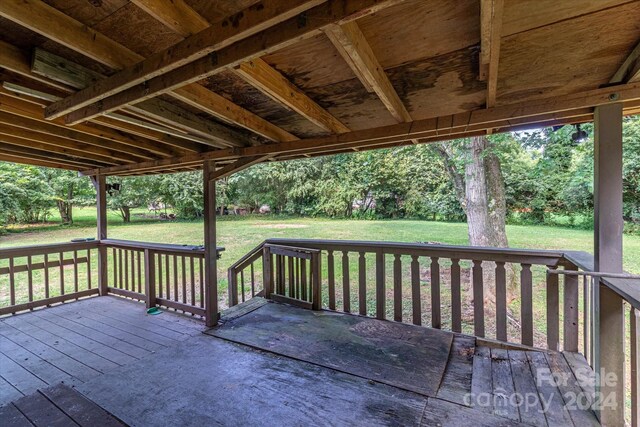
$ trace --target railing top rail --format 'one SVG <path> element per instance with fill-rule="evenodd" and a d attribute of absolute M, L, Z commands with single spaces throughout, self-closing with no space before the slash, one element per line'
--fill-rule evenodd
<path fill-rule="evenodd" d="M 264 243 L 323 249 L 327 249 L 339 251 L 343 250 L 359 252 L 374 252 L 381 250 L 386 253 L 392 253 L 416 255 L 465 259 L 481 259 L 489 261 L 503 261 L 550 265 L 555 265 L 563 258 L 563 251 L 547 250 L 481 247 L 418 243 L 385 242 L 379 241 L 320 240 L 308 239 L 295 239 L 277 238 L 275 239 L 267 239 Z"/>
<path fill-rule="evenodd" d="M 0 259 L 39 255 L 80 250 L 92 249 L 98 247 L 99 243 L 97 240 L 85 240 L 87 241 L 73 242 L 66 242 L 51 244 L 47 244 L 4 248 L 0 248 Z"/>
<path fill-rule="evenodd" d="M 159 252 L 168 252 L 190 254 L 204 254 L 204 249 L 202 246 L 190 245 L 164 244 L 160 243 L 144 242 L 113 239 L 100 240 L 100 244 L 110 247 L 114 247 L 136 249 L 142 250 L 147 249 Z M 219 253 L 224 251 L 225 247 L 217 247 L 217 252 Z"/>
<path fill-rule="evenodd" d="M 635 308 L 640 310 L 640 279 L 632 278 L 601 277 L 600 281 L 619 295 Z M 594 257 L 590 253 L 579 251 L 567 251 L 564 255 L 565 259 L 573 264 L 578 268 L 585 271 L 592 271 L 594 268 Z"/>

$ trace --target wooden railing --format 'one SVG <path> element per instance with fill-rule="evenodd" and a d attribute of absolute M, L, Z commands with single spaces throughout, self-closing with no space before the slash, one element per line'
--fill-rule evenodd
<path fill-rule="evenodd" d="M 256 289 L 270 289 L 272 282 L 277 289 L 286 290 L 290 281 L 284 272 L 298 272 L 289 259 L 274 259 L 266 248 L 272 247 L 321 251 L 317 261 L 320 286 L 316 288 L 318 308 L 322 308 L 466 333 L 483 339 L 576 353 L 581 351 L 595 369 L 598 352 L 617 352 L 624 355 L 626 342 L 627 390 L 624 406 L 634 427 L 638 425 L 639 351 L 638 336 L 640 312 L 640 281 L 634 280 L 594 279 L 583 272 L 590 269 L 591 255 L 580 252 L 487 248 L 404 243 L 279 239 L 268 239 L 229 269 L 229 304 L 236 305 L 240 293 L 242 301 L 256 294 Z M 626 305 L 627 336 L 620 339 L 620 348 L 598 350 L 596 345 L 600 330 L 593 314 L 598 311 L 594 291 L 604 286 L 613 290 Z M 250 290 L 245 287 L 244 278 L 250 269 Z M 263 291 L 261 295 L 273 297 L 272 293 Z"/>
<path fill-rule="evenodd" d="M 0 315 L 14 313 L 56 303 L 93 295 L 109 293 L 143 301 L 148 308 L 158 305 L 200 316 L 206 316 L 205 297 L 208 290 L 204 280 L 204 251 L 203 247 L 160 244 L 119 240 L 102 240 L 4 249 L 0 249 Z M 218 248 L 218 256 L 224 248 Z"/>
<path fill-rule="evenodd" d="M 10 314 L 56 303 L 98 294 L 97 257 L 98 242 L 94 241 L 56 244 L 30 247 L 19 247 L 0 250 L 0 315 Z"/>

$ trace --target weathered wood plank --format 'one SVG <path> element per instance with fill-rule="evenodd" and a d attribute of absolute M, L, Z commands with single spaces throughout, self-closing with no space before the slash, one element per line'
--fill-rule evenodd
<path fill-rule="evenodd" d="M 519 350 L 508 350 L 509 362 L 511 366 L 515 393 L 522 398 L 519 403 L 521 422 L 540 427 L 546 427 L 547 423 L 536 386 L 536 381 L 534 377 L 525 351 Z"/>
<path fill-rule="evenodd" d="M 471 388 L 473 371 L 473 359 L 475 351 L 475 339 L 471 337 L 456 335 L 453 341 L 446 368 L 443 378 L 437 393 L 437 397 L 442 399 L 462 405 L 470 405 L 465 397 L 471 392 Z"/>
<path fill-rule="evenodd" d="M 50 402 L 42 395 L 37 393 L 21 398 L 13 403 L 35 426 L 66 427 L 75 425 L 74 421 L 61 410 Z"/>
<path fill-rule="evenodd" d="M 122 427 L 125 425 L 119 421 L 95 403 L 90 401 L 82 395 L 73 389 L 65 385 L 59 385 L 44 389 L 39 392 L 51 402 L 51 404 L 60 409 L 67 415 L 77 424 L 82 427 L 92 427 L 96 426 L 113 427 Z"/>
<path fill-rule="evenodd" d="M 460 268 L 459 259 L 452 259 L 451 272 L 451 305 L 452 327 L 453 332 L 462 332 L 462 326 L 461 285 L 460 280 Z"/>
<path fill-rule="evenodd" d="M 546 280 L 546 301 L 547 305 L 546 309 L 547 319 L 547 345 L 550 350 L 559 351 L 559 279 L 557 274 L 547 273 Z"/>
<path fill-rule="evenodd" d="M 385 256 L 381 249 L 376 254 L 376 262 L 375 266 L 376 270 L 376 318 L 382 320 L 386 318 L 386 288 L 385 281 L 386 277 L 385 260 Z"/>
<path fill-rule="evenodd" d="M 33 425 L 13 404 L 8 404 L 4 406 L 0 406 L 0 420 L 2 420 L 5 426 L 9 427 L 32 427 Z M 3 389 L 5 386 L 0 380 L 0 402 L 5 401 L 2 398 Z"/>
<path fill-rule="evenodd" d="M 550 378 L 550 369 L 543 352 L 528 351 L 527 355 L 541 401 L 545 403 L 545 414 L 548 424 L 553 426 L 558 425 L 565 425 L 569 426 L 573 425 L 571 418 L 565 406 L 565 402 L 553 378 Z"/>
<path fill-rule="evenodd" d="M 60 369 L 46 360 L 27 350 L 18 344 L 1 335 L 0 337 L 0 349 L 4 355 L 20 365 L 49 385 L 57 383 L 63 380 L 72 379 L 71 375 Z"/>
<path fill-rule="evenodd" d="M 480 347 L 476 346 L 474 354 L 471 388 L 471 406 L 481 411 L 489 414 L 493 413 L 493 402 L 494 398 L 493 393 L 491 353 L 489 348 L 484 346 Z"/>
<path fill-rule="evenodd" d="M 431 271 L 431 301 L 432 327 L 438 329 L 442 327 L 441 311 L 440 268 L 438 257 L 432 257 L 430 269 Z"/>
<path fill-rule="evenodd" d="M 421 281 L 420 280 L 420 268 L 419 261 L 417 256 L 412 256 L 412 259 L 410 267 L 411 273 L 412 302 L 412 318 L 413 324 L 417 325 L 421 325 L 422 321 L 422 316 L 420 290 Z"/>
<path fill-rule="evenodd" d="M 4 324 L 0 324 L 0 334 L 34 354 L 43 359 L 82 382 L 85 382 L 101 373 L 99 371 L 39 341 L 28 335 L 21 332 L 16 329 Z"/>
<path fill-rule="evenodd" d="M 491 351 L 491 366 L 493 402 L 494 403 L 493 414 L 517 421 L 520 421 L 519 407 L 511 404 L 511 400 L 515 393 L 514 382 L 507 350 L 494 348 Z"/>
<path fill-rule="evenodd" d="M 22 393 L 26 395 L 32 393 L 42 387 L 46 387 L 47 384 L 20 365 L 0 352 L 0 374 L 5 380 Z"/>
<path fill-rule="evenodd" d="M 480 337 L 484 337 L 485 333 L 484 310 L 484 292 L 482 262 L 481 260 L 473 260 L 472 275 L 473 300 L 474 308 L 474 335 Z"/>
<path fill-rule="evenodd" d="M 585 402 L 583 401 L 584 393 L 566 360 L 561 353 L 554 352 L 544 354 L 552 373 L 555 377 L 560 379 L 557 383 L 560 393 L 564 396 L 567 409 L 574 425 L 582 427 L 591 426 L 598 426 L 600 425 L 594 413 L 588 408 L 580 408 Z"/>
<path fill-rule="evenodd" d="M 520 281 L 521 287 L 521 342 L 525 345 L 533 346 L 533 291 L 531 265 L 529 264 L 521 264 L 522 269 Z"/>
<path fill-rule="evenodd" d="M 502 341 L 507 341 L 507 313 L 506 290 L 506 277 L 505 262 L 496 262 L 495 274 L 496 292 L 496 339 Z"/>
<path fill-rule="evenodd" d="M 579 330 L 579 324 L 578 320 L 579 314 L 579 276 L 573 276 L 565 275 L 564 280 L 564 300 L 563 311 L 564 315 L 563 342 L 563 347 L 564 351 L 574 352 L 578 352 Z"/>

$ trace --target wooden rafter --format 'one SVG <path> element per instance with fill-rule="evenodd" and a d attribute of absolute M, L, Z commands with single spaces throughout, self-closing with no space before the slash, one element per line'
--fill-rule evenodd
<path fill-rule="evenodd" d="M 611 79 L 609 83 L 630 83 L 640 81 L 640 41 L 625 60 Z"/>
<path fill-rule="evenodd" d="M 80 171 L 84 168 L 71 162 L 38 159 L 37 159 L 32 156 L 26 155 L 18 155 L 15 153 L 4 152 L 0 152 L 0 161 L 27 164 L 46 167 L 73 170 Z"/>
<path fill-rule="evenodd" d="M 163 51 L 157 53 L 144 60 L 140 58 L 129 63 L 129 67 L 116 74 L 52 106 L 47 113 L 47 117 L 58 117 L 117 93 L 132 86 L 186 64 L 192 61 L 206 56 L 219 49 L 281 21 L 288 19 L 322 1 L 316 0 L 270 0 L 261 2 L 262 8 L 252 7 L 245 10 L 236 21 L 233 17 L 213 24 L 210 28 L 204 27 L 202 20 L 188 21 L 186 16 L 176 14 L 177 9 L 168 2 L 139 2 L 149 9 L 152 3 L 155 11 L 163 11 L 154 15 L 172 29 L 184 32 L 185 26 L 189 26 L 189 32 L 195 34 Z M 179 8 L 184 10 L 186 5 Z M 173 14 L 173 18 L 168 17 Z"/>
<path fill-rule="evenodd" d="M 427 119 L 370 129 L 355 131 L 339 135 L 229 150 L 221 150 L 178 158 L 146 162 L 136 165 L 130 165 L 85 171 L 85 174 L 102 174 L 113 175 L 137 170 L 162 169 L 162 167 L 184 164 L 207 160 L 225 160 L 264 155 L 322 155 L 332 152 L 356 148 L 388 147 L 417 138 L 424 142 L 430 142 L 483 134 L 491 128 L 507 132 L 515 121 L 519 126 L 567 123 L 593 117 L 593 107 L 614 102 L 623 102 L 634 108 L 640 100 L 640 82 L 611 88 L 600 89 L 548 99 L 543 99 L 462 113 L 436 118 Z"/>
<path fill-rule="evenodd" d="M 126 105 L 142 101 L 198 81 L 209 76 L 240 64 L 246 61 L 280 49 L 315 35 L 331 23 L 345 23 L 388 6 L 398 3 L 402 0 L 336 0 L 322 4 L 282 22 L 216 51 L 215 55 L 201 58 L 161 75 L 148 80 L 102 100 L 100 104 L 92 104 L 68 114 L 68 122 L 73 123 L 106 112 L 112 111 Z"/>
<path fill-rule="evenodd" d="M 90 167 L 100 167 L 99 165 L 105 166 L 107 163 L 95 161 L 90 161 L 83 158 L 74 156 L 68 154 L 59 154 L 56 152 L 49 149 L 42 150 L 35 146 L 31 145 L 26 147 L 22 145 L 8 143 L 11 139 L 4 136 L 5 135 L 0 135 L 0 151 L 6 153 L 10 154 L 27 156 L 43 160 L 52 160 L 65 162 L 85 168 Z"/>
<path fill-rule="evenodd" d="M 174 90 L 171 96 L 192 106 L 208 113 L 224 121 L 237 124 L 272 141 L 288 141 L 297 140 L 298 138 L 285 130 L 267 121 L 221 96 L 197 84 L 192 84 Z M 156 19 L 182 36 L 187 37 L 205 30 L 210 27 L 207 21 L 182 0 L 174 0 L 170 2 L 155 0 L 132 0 L 135 4 L 150 14 Z M 312 5 L 316 2 L 301 2 L 302 5 Z M 211 36 L 221 37 L 220 32 L 212 33 Z M 278 15 L 284 20 L 286 15 Z"/>
<path fill-rule="evenodd" d="M 32 30 L 97 61 L 116 69 L 121 69 L 145 59 L 139 55 L 100 33 L 86 26 L 43 2 L 35 0 L 8 0 L 0 2 L 0 15 Z M 226 141 L 226 145 L 237 146 L 239 141 L 242 137 L 231 129 L 225 127 L 228 132 L 234 133 L 234 137 Z M 215 129 L 221 129 L 224 127 L 210 120 L 209 127 Z M 82 119 L 72 124 L 86 120 Z M 50 115 L 45 114 L 48 119 Z"/>
<path fill-rule="evenodd" d="M 234 162 L 227 165 L 211 173 L 211 179 L 216 179 L 216 180 L 224 178 L 248 168 L 253 165 L 263 162 L 267 160 L 272 156 L 269 155 L 262 156 L 257 156 L 247 157 L 239 159 Z"/>
<path fill-rule="evenodd" d="M 344 133 L 349 131 L 349 128 L 310 98 L 305 93 L 292 83 L 280 73 L 260 58 L 255 59 L 240 64 L 236 70 L 236 73 L 249 83 L 276 101 L 295 111 L 316 125 L 325 130 L 334 133 Z"/>
<path fill-rule="evenodd" d="M 353 21 L 342 25 L 331 25 L 325 32 L 336 48 L 358 77 L 365 87 L 369 87 L 374 91 L 398 123 L 410 122 L 412 118 L 404 105 L 383 69 L 357 23 Z"/>
<path fill-rule="evenodd" d="M 481 18 L 481 41 L 480 62 L 479 79 L 487 81 L 487 99 L 486 104 L 487 108 L 494 107 L 496 103 L 500 50 L 504 4 L 504 0 L 481 0 L 480 4 Z"/>

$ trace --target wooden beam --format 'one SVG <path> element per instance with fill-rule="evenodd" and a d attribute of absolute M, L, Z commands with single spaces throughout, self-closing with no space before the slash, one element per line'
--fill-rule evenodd
<path fill-rule="evenodd" d="M 164 146 L 156 144 L 151 141 L 120 132 L 104 126 L 97 125 L 81 124 L 68 129 L 70 129 L 92 136 L 105 139 L 101 146 L 123 153 L 130 153 L 136 155 L 144 153 L 141 149 L 145 150 L 163 157 L 174 157 L 181 152 L 169 149 Z M 10 113 L 40 121 L 46 124 L 51 124 L 65 129 L 69 127 L 64 125 L 63 120 L 56 120 L 52 122 L 45 122 L 42 108 L 37 105 L 16 97 L 15 94 L 7 95 L 8 92 L 4 89 L 0 88 L 0 110 Z"/>
<path fill-rule="evenodd" d="M 19 155 L 7 153 L 0 152 L 0 161 L 38 166 L 71 170 L 79 171 L 83 169 L 82 167 L 69 163 L 58 161 L 37 159 L 29 156 Z"/>
<path fill-rule="evenodd" d="M 42 150 L 65 155 L 72 157 L 90 160 L 108 165 L 114 165 L 120 163 L 115 161 L 111 151 L 100 147 L 92 147 L 85 144 L 46 134 L 31 131 L 26 129 L 13 127 L 5 124 L 0 123 L 0 139 L 6 143 L 26 147 L 31 147 L 35 149 Z"/>
<path fill-rule="evenodd" d="M 218 321 L 218 294 L 217 271 L 216 218 L 216 180 L 210 176 L 215 170 L 215 163 L 208 161 L 203 163 L 203 186 L 204 208 L 204 247 L 205 287 L 205 309 L 206 313 L 205 318 L 206 325 L 210 327 L 216 325 Z"/>
<path fill-rule="evenodd" d="M 88 171 L 82 172 L 90 175 L 97 174 L 115 175 L 137 169 L 150 168 L 160 169 L 167 166 L 190 163 L 207 160 L 219 160 L 236 159 L 243 157 L 271 154 L 275 155 L 300 153 L 318 155 L 333 149 L 342 149 L 364 147 L 418 139 L 422 142 L 434 142 L 478 134 L 494 128 L 503 132 L 510 131 L 513 121 L 517 121 L 517 126 L 521 128 L 528 124 L 546 123 L 552 121 L 556 123 L 571 123 L 575 117 L 584 118 L 586 108 L 588 115 L 591 107 L 618 102 L 632 103 L 640 99 L 640 82 L 613 88 L 605 88 L 548 99 L 543 99 L 456 114 L 438 118 L 433 118 L 363 130 L 353 131 L 345 134 L 258 146 L 215 151 L 211 152 L 120 167 L 105 168 L 99 171 Z"/>
<path fill-rule="evenodd" d="M 481 38 L 480 69 L 479 74 L 480 80 L 487 80 L 487 99 L 486 104 L 487 108 L 494 107 L 496 103 L 499 61 L 503 18 L 504 0 L 481 0 Z"/>
<path fill-rule="evenodd" d="M 73 123 L 80 120 L 117 109 L 125 105 L 154 97 L 190 83 L 193 83 L 230 67 L 235 67 L 246 61 L 280 49 L 316 35 L 325 27 L 333 23 L 345 23 L 403 1 L 399 0 L 332 0 L 308 10 L 280 23 L 218 50 L 212 55 L 201 58 L 166 73 L 147 80 L 142 84 L 138 84 L 116 94 L 103 99 L 101 103 L 88 105 L 68 115 L 68 122 Z"/>
<path fill-rule="evenodd" d="M 162 131 L 179 137 L 185 137 L 193 141 L 218 148 L 232 146 L 240 146 L 249 145 L 249 140 L 238 132 L 209 120 L 203 119 L 190 112 L 159 99 L 151 99 L 128 108 L 145 118 L 150 118 L 167 126 L 174 126 L 182 132 L 174 132 L 166 128 Z M 36 48 L 32 64 L 32 72 L 54 80 L 65 83 L 74 88 L 81 89 L 94 82 L 103 80 L 107 77 L 59 56 Z M 184 132 L 191 132 L 197 134 L 194 136 L 186 136 Z M 62 100 L 57 98 L 48 100 L 56 102 Z M 117 119 L 123 119 L 122 115 L 118 116 Z"/>
<path fill-rule="evenodd" d="M 189 33 L 197 33 L 169 48 L 155 54 L 144 60 L 140 58 L 127 64 L 130 68 L 120 67 L 125 69 L 107 79 L 103 80 L 52 106 L 47 112 L 47 117 L 59 117 L 80 108 L 91 104 L 140 83 L 210 54 L 241 39 L 301 13 L 325 0 L 265 0 L 234 16 L 215 23 L 206 29 L 201 21 L 193 22 L 186 22 L 186 15 L 176 15 L 176 8 L 171 6 L 177 3 L 153 1 L 137 2 L 148 7 L 153 3 L 153 9 L 161 12 L 154 14 L 165 24 L 184 33 L 184 25 L 189 26 Z M 176 24 L 177 19 L 181 24 Z"/>
<path fill-rule="evenodd" d="M 640 41 L 632 51 L 611 79 L 609 83 L 630 83 L 640 81 Z"/>
<path fill-rule="evenodd" d="M 272 67 L 259 57 L 243 63 L 235 69 L 236 73 L 249 83 L 276 101 L 300 114 L 319 127 L 327 131 L 334 133 L 344 133 L 349 131 L 349 128 L 310 98 L 301 90 L 293 84 L 279 72 Z"/>
<path fill-rule="evenodd" d="M 0 50 L 0 67 L 5 68 L 26 77 L 30 80 L 45 84 L 51 88 L 42 99 L 53 100 L 59 100 L 63 96 L 73 92 L 73 85 L 83 81 L 83 76 L 91 76 L 97 74 L 83 67 L 76 69 L 78 66 L 70 61 L 52 54 L 40 49 L 34 51 L 35 56 L 31 65 L 28 55 L 12 45 L 6 44 L 7 50 Z M 176 156 L 176 147 L 181 151 L 199 152 L 201 145 L 173 138 L 165 134 L 172 132 L 168 129 L 155 129 L 159 132 L 150 132 L 136 126 L 148 123 L 139 120 L 135 126 L 113 126 L 113 122 L 100 117 L 95 119 L 112 128 L 163 143 L 163 145 L 149 144 L 133 137 L 132 145 L 147 149 L 162 156 Z M 60 67 L 67 69 L 74 69 L 73 75 L 81 77 L 75 79 L 60 73 Z M 11 60 L 5 53 L 12 51 L 16 53 Z M 126 134 L 117 134 L 126 143 L 128 138 Z M 34 95 L 32 91 L 23 92 L 18 93 Z M 46 72 L 51 78 L 38 74 Z M 39 105 L 46 106 L 50 103 L 39 102 Z M 43 58 L 47 58 L 48 65 L 44 65 Z M 64 120 L 53 120 L 64 125 Z M 174 149 L 163 146 L 164 144 L 171 145 Z M 7 94 L 6 90 L 0 89 L 2 93 Z M 44 118 L 44 111 L 39 114 Z M 152 124 L 148 124 L 145 128 L 149 128 Z M 185 136 L 182 131 L 179 136 Z M 71 83 L 71 86 L 62 83 Z"/>
<path fill-rule="evenodd" d="M 8 144 L 5 140 L 4 136 L 0 134 L 0 152 L 21 156 L 30 157 L 35 159 L 47 161 L 49 160 L 67 163 L 74 166 L 82 168 L 93 167 L 99 167 L 100 164 L 105 165 L 104 163 L 98 162 L 94 162 L 83 159 L 51 152 L 50 150 L 44 151 L 31 147 L 25 147 L 13 144 Z"/>
<path fill-rule="evenodd" d="M 219 95 L 197 84 L 191 84 L 176 90 L 172 93 L 173 97 L 210 114 L 224 121 L 239 125 L 264 137 L 273 141 L 290 141 L 299 139 L 293 135 Z M 209 23 L 200 15 L 182 0 L 176 0 L 169 2 L 158 0 L 133 0 L 134 3 L 158 20 L 182 36 L 187 37 L 209 28 Z"/>
<path fill-rule="evenodd" d="M 10 44 L 0 40 L 0 66 L 7 69 L 29 78 L 34 79 L 49 86 L 68 92 L 69 92 L 69 87 L 65 85 L 47 78 L 36 75 L 31 70 L 29 65 L 30 61 L 29 55 L 18 48 Z"/>
<path fill-rule="evenodd" d="M 191 84 L 178 89 L 172 92 L 172 96 L 177 99 L 227 122 L 241 126 L 266 138 L 273 141 L 291 141 L 299 139 L 285 130 L 258 116 L 226 99 L 226 98 L 211 91 L 200 85 L 195 84 Z"/>
<path fill-rule="evenodd" d="M 383 69 L 357 23 L 353 21 L 342 25 L 331 25 L 325 32 L 334 45 L 358 77 L 365 87 L 371 87 L 398 123 L 412 121 L 411 117 Z"/>
<path fill-rule="evenodd" d="M 182 0 L 161 1 L 157 0 L 132 0 L 132 2 L 154 18 L 185 38 L 186 37 L 195 34 L 209 27 L 208 21 L 201 16 Z"/>
<path fill-rule="evenodd" d="M 229 176 L 233 174 L 241 171 L 253 165 L 263 162 L 271 157 L 273 157 L 269 155 L 264 156 L 255 156 L 242 158 L 215 171 L 211 173 L 211 178 L 218 180 Z"/>
<path fill-rule="evenodd" d="M 62 138 L 81 142 L 92 146 L 108 148 L 112 150 L 114 159 L 127 162 L 133 162 L 143 160 L 149 160 L 155 157 L 142 150 L 124 146 L 116 143 L 110 140 L 83 133 L 73 129 L 55 125 L 47 122 L 36 120 L 22 116 L 0 111 L 0 122 L 11 126 L 48 134 Z M 124 151 L 125 147 L 127 151 Z"/>

